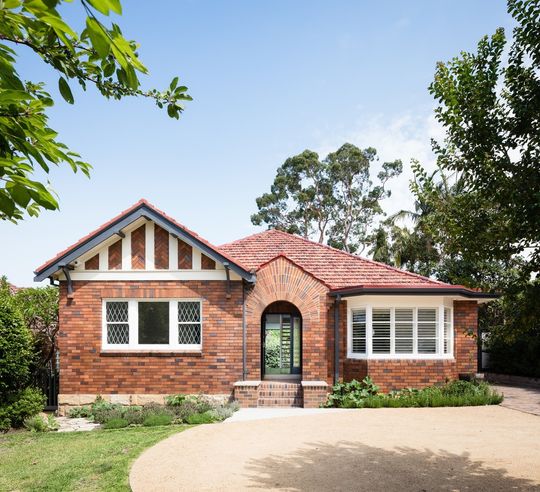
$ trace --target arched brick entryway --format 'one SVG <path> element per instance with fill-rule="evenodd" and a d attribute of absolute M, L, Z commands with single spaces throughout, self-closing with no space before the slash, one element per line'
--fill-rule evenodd
<path fill-rule="evenodd" d="M 327 354 L 326 338 L 330 301 L 327 294 L 328 290 L 326 286 L 292 262 L 283 256 L 278 256 L 260 269 L 257 273 L 257 281 L 254 287 L 248 294 L 246 300 L 247 342 L 247 361 L 248 379 L 254 380 L 261 379 L 261 320 L 263 313 L 268 306 L 278 301 L 286 301 L 297 307 L 302 317 L 303 344 L 302 349 L 302 380 L 327 380 Z"/>

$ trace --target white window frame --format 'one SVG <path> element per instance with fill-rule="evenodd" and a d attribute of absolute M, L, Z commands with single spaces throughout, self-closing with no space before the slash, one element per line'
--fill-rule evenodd
<path fill-rule="evenodd" d="M 452 305 L 443 299 L 429 302 L 420 302 L 413 300 L 397 300 L 393 299 L 381 300 L 353 299 L 349 298 L 347 313 L 347 359 L 386 359 L 397 360 L 401 359 L 446 360 L 454 360 L 454 342 L 453 309 Z M 374 308 L 385 308 L 391 310 L 391 352 L 387 354 L 373 353 L 373 330 L 372 313 Z M 437 326 L 436 353 L 418 353 L 418 309 L 435 309 Z M 405 353 L 395 353 L 395 309 L 413 309 L 413 352 L 409 354 Z M 366 353 L 353 353 L 352 334 L 352 314 L 354 310 L 366 309 Z M 448 353 L 444 353 L 444 309 L 449 309 L 449 345 L 450 349 Z"/>
<path fill-rule="evenodd" d="M 172 352 L 202 352 L 203 330 L 203 303 L 202 298 L 105 298 L 102 301 L 102 351 L 119 352 Z M 169 302 L 169 344 L 138 344 L 138 338 L 139 325 L 138 323 L 138 302 Z M 106 306 L 107 302 L 128 302 L 129 344 L 109 344 L 107 341 L 107 331 Z M 198 302 L 200 309 L 200 344 L 178 344 L 179 331 L 178 314 L 178 302 Z"/>

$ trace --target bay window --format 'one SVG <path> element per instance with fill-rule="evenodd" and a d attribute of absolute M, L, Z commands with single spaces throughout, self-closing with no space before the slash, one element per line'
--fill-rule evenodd
<path fill-rule="evenodd" d="M 367 305 L 349 308 L 348 351 L 348 358 L 392 358 L 396 359 L 431 358 L 451 358 L 453 354 L 453 338 L 452 309 L 443 305 L 431 307 L 388 307 Z"/>
<path fill-rule="evenodd" d="M 202 324 L 201 301 L 180 299 L 169 300 L 157 299 L 116 299 L 103 301 L 103 331 L 102 340 L 103 350 L 200 350 L 202 342 Z"/>

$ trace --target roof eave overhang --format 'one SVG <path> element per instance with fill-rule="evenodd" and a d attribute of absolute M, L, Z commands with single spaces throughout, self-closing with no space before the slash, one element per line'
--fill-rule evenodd
<path fill-rule="evenodd" d="M 206 255 L 219 263 L 226 264 L 230 270 L 236 273 L 242 278 L 248 282 L 255 282 L 255 274 L 246 270 L 218 252 L 196 237 L 183 229 L 170 220 L 143 203 L 127 214 L 119 218 L 108 226 L 50 263 L 43 268 L 34 272 L 35 274 L 34 281 L 39 282 L 48 278 L 59 270 L 68 265 L 83 254 L 89 251 L 111 237 L 120 233 L 123 229 L 136 220 L 143 217 L 154 222 L 174 236 L 184 241 L 188 244 L 201 250 Z"/>
<path fill-rule="evenodd" d="M 485 301 L 492 300 L 499 298 L 501 294 L 478 292 L 463 288 L 447 288 L 443 287 L 411 288 L 410 287 L 398 288 L 394 287 L 390 288 L 370 288 L 356 287 L 354 288 L 335 289 L 329 292 L 329 295 L 335 297 L 347 297 L 367 295 L 410 296 L 410 295 L 431 296 L 455 296 L 462 297 L 473 300 Z"/>

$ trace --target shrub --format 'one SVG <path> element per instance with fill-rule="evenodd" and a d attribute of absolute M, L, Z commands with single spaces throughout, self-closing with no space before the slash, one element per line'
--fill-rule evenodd
<path fill-rule="evenodd" d="M 29 381 L 30 371 L 30 366 L 33 360 L 33 342 L 31 333 L 25 324 L 22 315 L 4 286 L 5 282 L 2 278 L 0 288 L 0 405 L 5 404 L 9 400 L 13 401 L 12 396 L 25 388 Z"/>
<path fill-rule="evenodd" d="M 70 409 L 67 415 L 71 418 L 93 418 L 93 414 L 90 406 L 83 406 L 81 407 L 75 407 Z"/>
<path fill-rule="evenodd" d="M 106 421 L 102 426 L 106 429 L 116 429 L 128 427 L 129 423 L 126 419 L 119 417 L 113 417 Z"/>
<path fill-rule="evenodd" d="M 180 395 L 172 395 L 166 398 L 166 406 L 173 412 L 177 419 L 183 422 L 187 422 L 187 420 L 191 415 L 200 414 L 218 407 L 212 400 L 202 395 Z"/>
<path fill-rule="evenodd" d="M 328 397 L 326 404 L 327 407 L 355 408 L 360 406 L 363 400 L 371 396 L 377 395 L 379 387 L 375 385 L 369 376 L 366 376 L 361 382 L 354 380 L 347 382 L 339 382 L 334 385 L 331 393 Z"/>
<path fill-rule="evenodd" d="M 26 418 L 36 415 L 43 410 L 46 400 L 45 395 L 38 389 L 29 387 L 12 396 L 4 405 L 0 406 L 0 420 L 4 422 L 4 427 L 6 426 L 5 421 L 9 419 L 11 427 L 20 427 Z"/>
<path fill-rule="evenodd" d="M 143 420 L 143 425 L 149 427 L 154 426 L 169 425 L 172 423 L 173 417 L 170 415 L 163 413 L 157 413 L 155 414 L 149 415 Z"/>
<path fill-rule="evenodd" d="M 26 418 L 24 422 L 24 427 L 32 432 L 46 432 L 51 431 L 58 430 L 59 426 L 58 423 L 52 414 L 46 416 L 39 414 L 34 416 Z"/>
<path fill-rule="evenodd" d="M 225 405 L 219 406 L 207 412 L 211 415 L 214 421 L 222 421 L 232 416 L 234 412 L 238 410 L 239 406 L 238 402 L 232 402 Z"/>
<path fill-rule="evenodd" d="M 188 424 L 196 425 L 194 424 L 203 424 L 216 422 L 212 414 L 212 411 L 207 411 L 203 413 L 192 414 L 186 420 Z"/>

